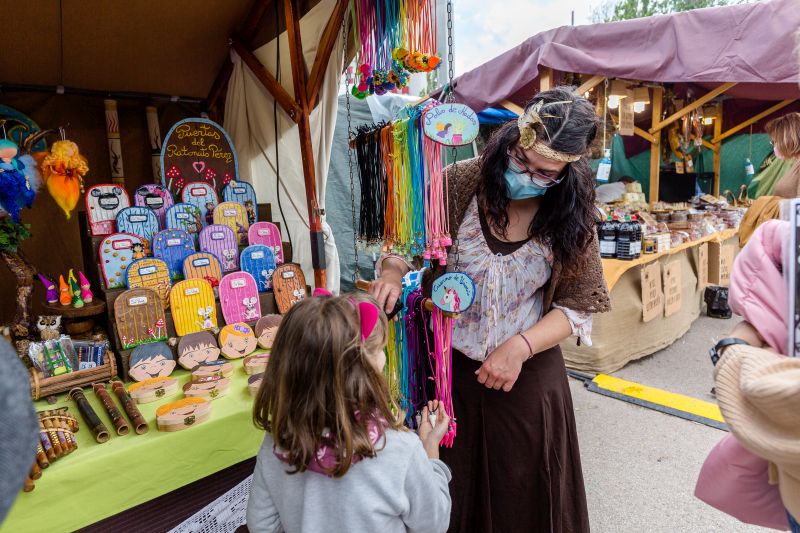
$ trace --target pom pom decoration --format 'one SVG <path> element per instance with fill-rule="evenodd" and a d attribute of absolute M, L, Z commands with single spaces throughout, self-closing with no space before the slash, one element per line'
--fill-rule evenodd
<path fill-rule="evenodd" d="M 17 223 L 21 222 L 20 215 L 21 209 L 31 207 L 41 180 L 37 165 L 33 158 L 29 155 L 19 156 L 19 147 L 13 142 L 6 139 L 0 139 L 0 209 L 0 213 L 5 212 L 10 216 L 13 222 Z"/>
<path fill-rule="evenodd" d="M 71 214 L 84 190 L 83 176 L 88 173 L 89 167 L 86 158 L 79 153 L 78 145 L 72 141 L 66 140 L 60 140 L 53 143 L 49 152 L 43 152 L 37 155 L 40 160 L 44 181 L 50 194 L 54 200 L 64 212 L 69 221 Z"/>

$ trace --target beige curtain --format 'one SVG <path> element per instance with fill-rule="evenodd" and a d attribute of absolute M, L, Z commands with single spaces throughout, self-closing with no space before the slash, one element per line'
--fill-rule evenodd
<path fill-rule="evenodd" d="M 279 168 L 281 203 L 294 248 L 294 260 L 302 266 L 308 285 L 313 285 L 313 274 L 304 181 L 300 151 L 298 128 L 278 104 L 277 108 L 279 165 L 276 165 L 274 100 L 239 57 L 232 51 L 234 69 L 229 84 L 226 102 L 224 126 L 231 136 L 238 153 L 241 178 L 253 184 L 260 202 L 272 203 L 273 220 L 282 221 L 278 206 L 276 168 Z M 337 110 L 337 95 L 342 68 L 343 54 L 340 34 L 325 73 L 319 97 L 319 103 L 310 115 L 318 201 L 321 208 L 325 208 L 326 183 Z M 321 37 L 334 5 L 335 0 L 323 0 L 300 20 L 300 29 L 307 72 L 313 64 Z M 336 293 L 340 284 L 339 259 L 331 229 L 323 216 L 328 289 Z M 280 35 L 280 73 L 276 76 L 289 94 L 294 96 L 287 36 L 285 32 Z M 273 40 L 253 52 L 270 73 L 276 74 L 277 40 Z M 286 229 L 282 227 L 284 241 L 288 240 Z"/>

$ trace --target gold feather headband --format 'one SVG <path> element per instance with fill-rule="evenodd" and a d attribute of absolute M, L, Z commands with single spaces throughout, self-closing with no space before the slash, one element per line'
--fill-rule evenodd
<path fill-rule="evenodd" d="M 549 137 L 549 133 L 543 123 L 542 117 L 549 118 L 560 118 L 555 115 L 548 114 L 546 113 L 542 114 L 542 109 L 545 105 L 544 101 L 540 101 L 533 105 L 519 117 L 517 123 L 520 133 L 520 146 L 524 149 L 532 149 L 539 154 L 549 159 L 565 162 L 574 162 L 579 160 L 583 156 L 560 152 L 546 145 L 541 140 L 537 140 L 537 135 L 534 125 L 541 124 L 544 131 Z M 560 101 L 546 104 L 546 106 L 560 104 L 571 104 L 571 101 Z"/>

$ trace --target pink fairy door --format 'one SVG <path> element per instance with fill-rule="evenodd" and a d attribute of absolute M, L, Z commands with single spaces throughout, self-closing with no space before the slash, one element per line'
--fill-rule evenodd
<path fill-rule="evenodd" d="M 86 193 L 86 210 L 90 225 L 90 231 L 93 236 L 108 235 L 117 231 L 115 222 L 117 214 L 123 209 L 130 207 L 130 199 L 126 191 L 118 185 L 110 184 L 101 184 L 90 187 Z"/>
<path fill-rule="evenodd" d="M 236 271 L 239 267 L 238 240 L 234 232 L 229 226 L 217 224 L 213 224 L 204 228 L 201 232 L 199 238 L 200 247 L 201 251 L 212 253 L 216 256 L 222 266 L 224 272 Z"/>
<path fill-rule="evenodd" d="M 272 249 L 275 259 L 276 265 L 284 264 L 284 260 L 281 237 L 281 232 L 275 224 L 268 222 L 257 222 L 249 227 L 248 234 L 248 241 L 250 245 L 260 244 L 268 246 Z"/>
<path fill-rule="evenodd" d="M 235 272 L 226 275 L 222 278 L 219 288 L 219 298 L 221 305 L 224 319 L 226 324 L 233 324 L 239 322 L 255 322 L 261 317 L 260 303 L 257 284 L 253 276 L 246 272 Z"/>

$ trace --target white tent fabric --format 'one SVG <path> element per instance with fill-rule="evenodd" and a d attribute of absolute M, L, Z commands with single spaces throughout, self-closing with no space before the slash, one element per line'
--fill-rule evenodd
<path fill-rule="evenodd" d="M 236 54 L 232 52 L 234 67 L 227 93 L 224 126 L 231 136 L 238 153 L 240 177 L 253 184 L 260 202 L 272 203 L 274 220 L 281 220 L 278 207 L 273 102 L 273 98 Z M 280 198 L 293 246 L 294 260 L 302 266 L 308 285 L 313 285 L 313 274 L 304 181 L 300 151 L 298 128 L 281 107 L 277 105 Z M 337 91 L 342 71 L 343 53 L 340 34 L 325 73 L 319 96 L 319 105 L 310 113 L 310 122 L 319 207 L 324 210 L 327 176 L 338 104 Z M 300 29 L 306 66 L 313 65 L 320 39 L 336 0 L 323 0 L 308 12 L 300 21 Z M 328 289 L 337 294 L 340 284 L 339 259 L 331 229 L 323 216 Z M 279 36 L 280 70 L 276 77 L 290 95 L 294 95 L 287 33 Z M 253 52 L 267 70 L 275 75 L 278 46 L 277 40 L 273 40 Z M 284 241 L 288 240 L 286 228 L 282 227 Z"/>

